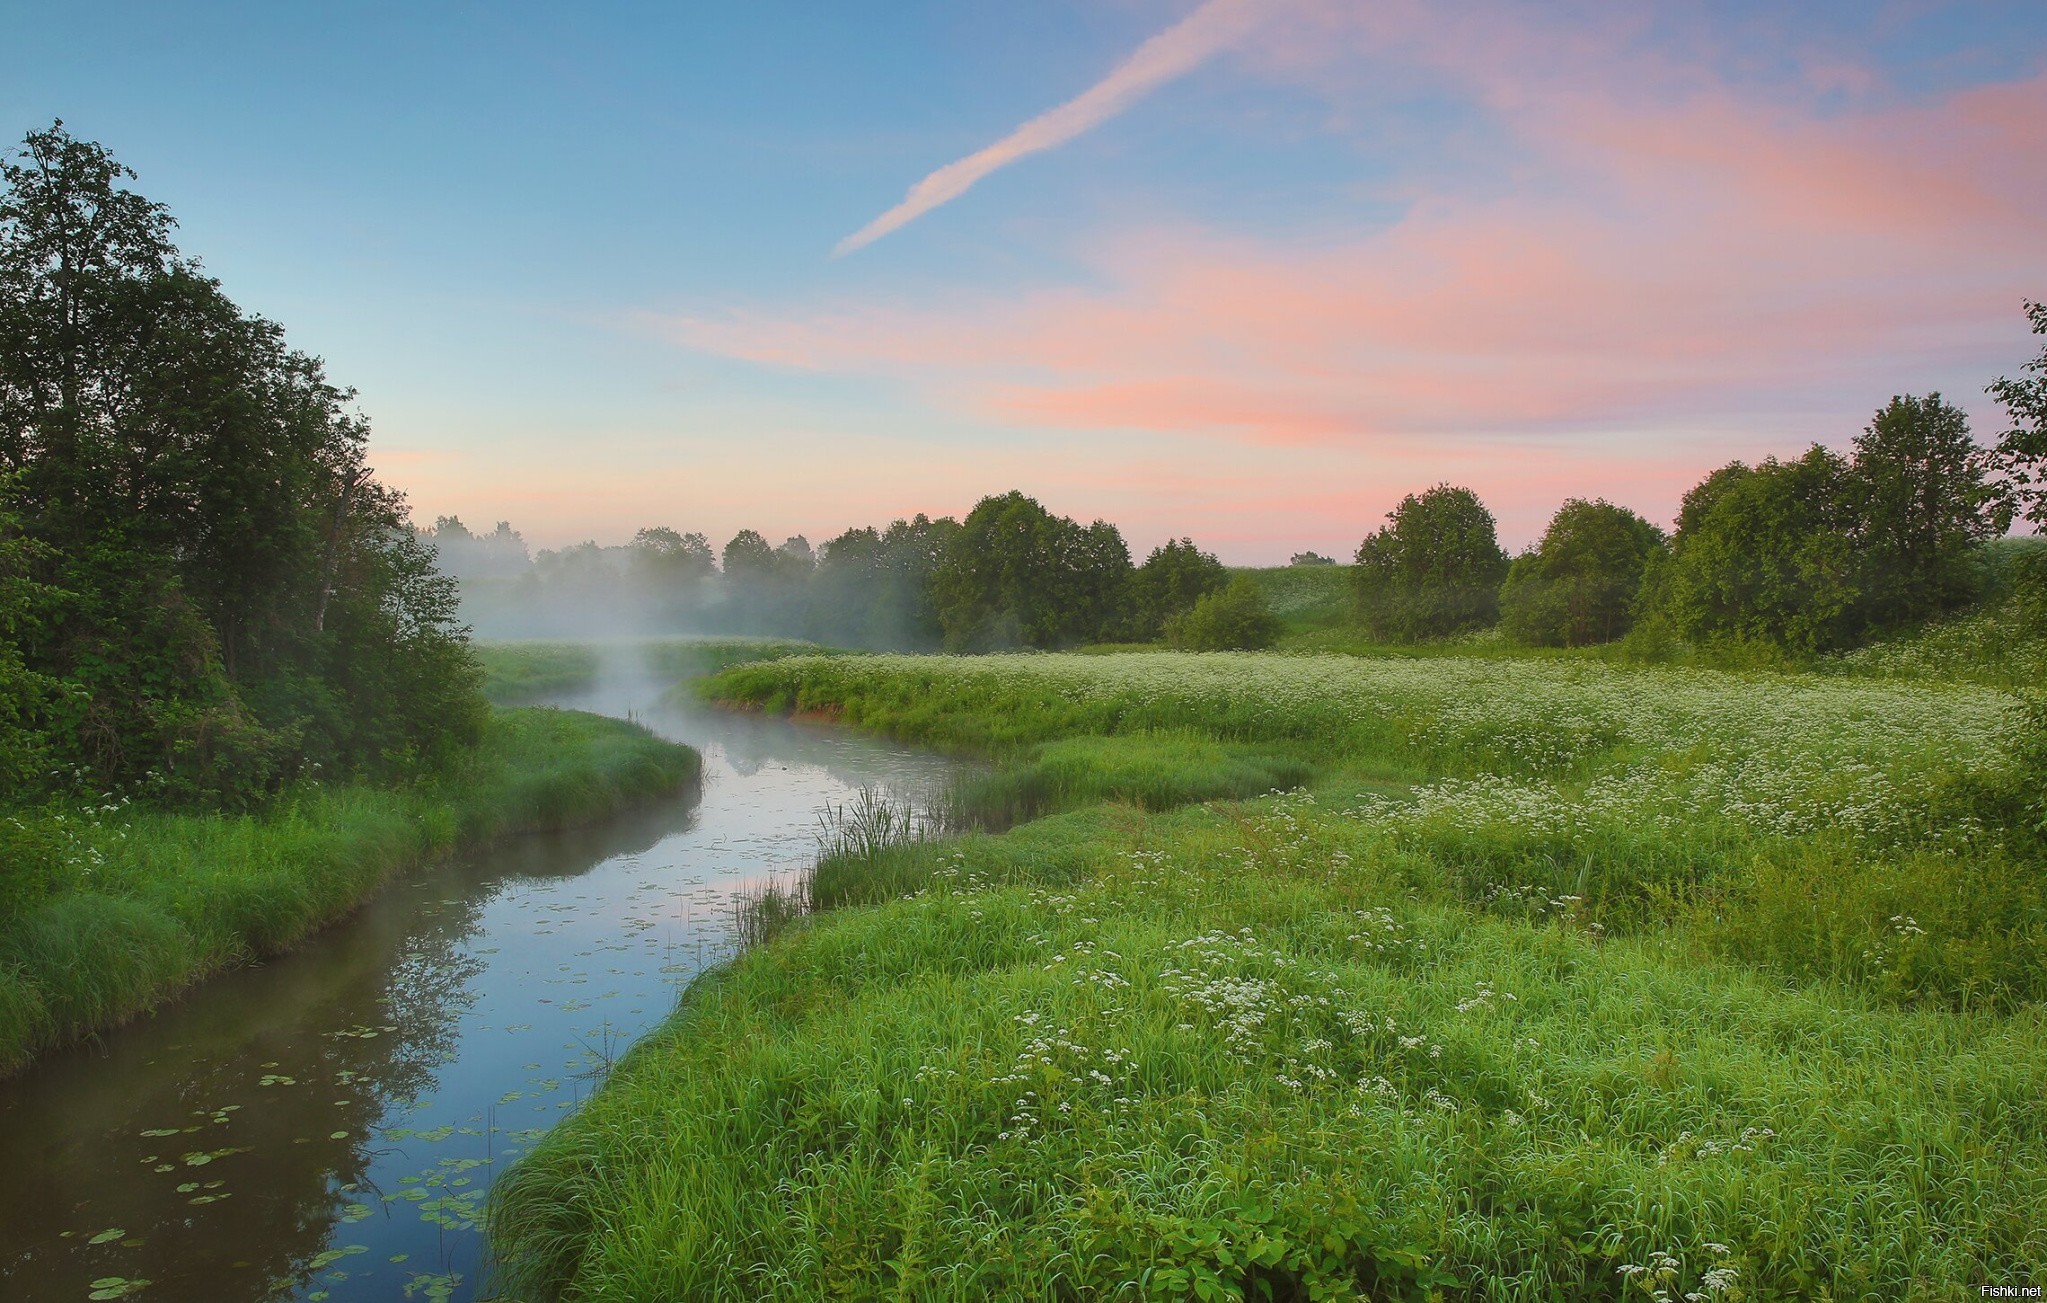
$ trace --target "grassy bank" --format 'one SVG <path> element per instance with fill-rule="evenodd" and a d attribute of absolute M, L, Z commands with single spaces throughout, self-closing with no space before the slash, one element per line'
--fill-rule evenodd
<path fill-rule="evenodd" d="M 811 894 L 843 908 L 800 920 L 709 982 L 497 1191 L 494 1240 L 526 1297 L 1300 1297 L 1960 1297 L 1981 1282 L 2047 1283 L 2047 1026 L 2039 1015 L 2046 930 L 2026 717 L 2016 699 L 1975 686 L 1617 668 L 1590 662 L 1044 656 L 793 660 L 727 671 L 712 690 L 765 708 L 821 710 L 897 736 L 1000 757 L 993 809 L 1027 785 L 1054 814 L 1005 833 L 866 848 L 821 864 Z M 1179 777 L 1263 762 L 1292 793 L 1163 808 L 1216 793 Z"/>
<path fill-rule="evenodd" d="M 713 674 L 732 665 L 824 651 L 815 644 L 782 639 L 676 637 L 588 642 L 530 640 L 476 643 L 475 650 L 485 675 L 484 693 L 496 705 L 515 705 L 572 695 L 596 686 L 606 669 L 663 680 L 678 680 Z"/>
<path fill-rule="evenodd" d="M 0 917 L 0 1072 L 15 1070 L 41 1050 L 120 1023 L 220 968 L 288 949 L 310 932 L 344 914 L 407 865 L 503 834 L 594 822 L 636 801 L 673 791 L 697 777 L 696 753 L 619 721 L 570 712 L 526 709 L 496 712 L 481 747 L 463 771 L 412 791 L 311 787 L 259 816 L 175 815 L 126 806 L 3 814 L 8 853 L 36 859 L 50 895 Z"/>

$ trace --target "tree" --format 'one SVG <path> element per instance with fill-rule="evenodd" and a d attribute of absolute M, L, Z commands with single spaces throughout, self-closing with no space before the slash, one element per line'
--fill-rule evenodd
<path fill-rule="evenodd" d="M 1724 468 L 1693 493 L 1714 485 L 1674 538 L 1670 560 L 1659 576 L 1662 613 L 1676 632 L 1698 643 L 1760 645 L 1806 655 L 1848 646 L 1860 632 L 1849 463 L 1817 443 L 1795 462 L 1767 459 L 1755 468 Z"/>
<path fill-rule="evenodd" d="M 1333 566 L 1338 563 L 1332 558 L 1324 556 L 1311 550 L 1293 554 L 1290 559 L 1289 565 L 1299 567 L 1310 567 Z"/>
<path fill-rule="evenodd" d="M 1200 551 L 1190 539 L 1170 540 L 1154 550 L 1136 570 L 1130 588 L 1129 634 L 1138 641 L 1157 639 L 1167 621 L 1190 610 L 1200 598 L 1224 587 L 1230 579 L 1226 567 L 1213 555 Z"/>
<path fill-rule="evenodd" d="M 2020 379 L 2000 378 L 1986 389 L 2004 405 L 2011 427 L 2001 435 L 1996 453 L 2025 519 L 2047 533 L 2047 345 L 2043 345 L 2040 355 L 2023 366 Z M 2047 302 L 2027 302 L 2025 311 L 2034 334 L 2047 336 Z"/>
<path fill-rule="evenodd" d="M 1069 518 L 1054 516 L 1034 500 L 1016 491 L 981 500 L 949 540 L 929 579 L 932 604 L 949 650 L 982 650 L 1009 647 L 1055 647 L 1100 638 L 1121 624 L 1132 569 L 1126 544 L 1115 527 L 1099 520 L 1084 528 Z"/>
<path fill-rule="evenodd" d="M 647 527 L 637 531 L 630 545 L 629 570 L 640 584 L 673 591 L 685 589 L 707 578 L 715 569 L 715 559 L 706 537 L 700 533 L 683 534 L 669 527 Z"/>
<path fill-rule="evenodd" d="M 1972 599 L 1976 583 L 1969 556 L 1974 545 L 2006 532 L 2012 512 L 2003 491 L 1991 481 L 1996 459 L 1969 434 L 1966 413 L 1933 395 L 1893 397 L 1856 441 L 1850 489 L 1859 589 L 1866 621 L 1881 629 L 1954 610 Z"/>
<path fill-rule="evenodd" d="M 73 139 L 58 122 L 0 164 L 0 473 L 10 474 L 21 531 L 35 547 L 28 579 L 66 596 L 48 628 L 24 652 L 30 669 L 59 685 L 50 743 L 99 783 L 129 783 L 153 772 L 172 792 L 244 800 L 311 764 L 385 771 L 446 754 L 480 728 L 482 702 L 447 590 L 431 581 L 431 556 L 410 527 L 403 498 L 376 482 L 363 462 L 369 429 L 315 359 L 286 347 L 280 326 L 244 312 L 172 244 L 169 212 L 126 187 L 135 176 L 100 145 Z M 426 696 L 459 706 L 411 714 Z"/>
<path fill-rule="evenodd" d="M 760 533 L 750 529 L 741 529 L 724 547 L 722 553 L 722 567 L 728 581 L 760 583 L 772 579 L 778 571 L 778 560 L 775 550 Z"/>
<path fill-rule="evenodd" d="M 1203 594 L 1191 608 L 1168 619 L 1164 626 L 1166 640 L 1175 648 L 1193 651 L 1255 650 L 1270 646 L 1279 632 L 1279 622 L 1271 612 L 1263 591 L 1252 577 L 1240 574 L 1229 580 L 1223 588 Z"/>
<path fill-rule="evenodd" d="M 1440 637 L 1492 624 L 1497 617 L 1499 589 L 1509 563 L 1498 543 L 1495 519 L 1470 489 L 1440 484 L 1420 495 L 1408 495 L 1388 517 L 1388 524 L 1364 540 L 1357 552 L 1354 582 L 1360 616 L 1374 636 L 1402 641 Z"/>
<path fill-rule="evenodd" d="M 1664 547 L 1663 532 L 1633 512 L 1600 500 L 1570 499 L 1555 514 L 1539 544 L 1513 561 L 1500 594 L 1502 630 L 1512 639 L 1539 646 L 1580 646 L 1610 641 L 1626 633 L 1632 621 L 1632 606 L 1650 558 Z"/>

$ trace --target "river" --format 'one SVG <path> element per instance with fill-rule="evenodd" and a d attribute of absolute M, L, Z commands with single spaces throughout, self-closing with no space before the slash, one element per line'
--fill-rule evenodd
<path fill-rule="evenodd" d="M 623 672 L 560 704 L 633 717 L 704 754 L 703 787 L 591 828 L 512 839 L 405 876 L 361 910 L 289 955 L 211 979 L 181 1000 L 87 1045 L 49 1056 L 0 1088 L 0 1299 L 33 1301 L 128 1297 L 163 1301 L 468 1299 L 489 1283 L 480 1211 L 493 1176 L 594 1089 L 619 1052 L 669 1014 L 682 984 L 731 953 L 734 894 L 801 871 L 815 854 L 819 815 L 868 787 L 921 802 L 948 774 L 942 759 L 830 728 L 658 703 L 660 686 Z"/>

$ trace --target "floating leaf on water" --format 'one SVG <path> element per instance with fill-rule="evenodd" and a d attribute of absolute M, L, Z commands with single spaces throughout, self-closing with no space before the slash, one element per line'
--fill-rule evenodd
<path fill-rule="evenodd" d="M 178 1128 L 158 1128 L 145 1130 L 139 1133 L 142 1137 L 156 1138 L 167 1137 L 181 1134 Z"/>
<path fill-rule="evenodd" d="M 92 1281 L 92 1290 L 86 1297 L 90 1300 L 107 1300 L 123 1298 L 148 1286 L 151 1282 L 146 1279 L 133 1279 L 117 1276 L 109 1276 Z"/>
<path fill-rule="evenodd" d="M 121 1228 L 108 1228 L 92 1236 L 87 1242 L 92 1245 L 98 1245 L 111 1242 L 123 1238 L 127 1232 Z"/>
<path fill-rule="evenodd" d="M 347 1139 L 350 1133 L 346 1130 L 337 1130 L 329 1134 L 329 1139 L 338 1140 Z"/>
<path fill-rule="evenodd" d="M 201 1185 L 197 1182 L 187 1182 L 179 1184 L 176 1188 L 176 1191 L 181 1194 L 188 1194 L 200 1189 Z"/>

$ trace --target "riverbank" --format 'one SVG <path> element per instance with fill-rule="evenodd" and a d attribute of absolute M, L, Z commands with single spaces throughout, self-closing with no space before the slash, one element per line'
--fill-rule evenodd
<path fill-rule="evenodd" d="M 2033 815 L 2038 739 L 2015 697 L 1980 687 L 1529 662 L 1144 656 L 791 659 L 727 671 L 709 686 L 720 698 L 776 710 L 830 711 L 850 725 L 1002 759 L 1005 773 L 1080 775 L 1030 786 L 1040 818 L 1005 833 L 871 847 L 819 866 L 812 898 L 852 906 L 799 919 L 692 994 L 493 1194 L 493 1239 L 520 1297 L 1083 1296 L 1621 1298 L 1650 1286 L 1710 1297 L 1952 1295 L 1981 1282 L 2047 1282 L 2047 1245 L 2027 1210 L 2047 1204 L 2047 1044 L 2039 950 L 2047 925 Z M 1298 791 L 1238 800 L 1159 784 L 1176 749 L 1207 750 L 1206 769 L 1299 780 Z"/>
<path fill-rule="evenodd" d="M 407 866 L 503 835 L 593 822 L 696 779 L 698 755 L 625 722 L 572 712 L 526 709 L 495 711 L 482 743 L 462 771 L 409 791 L 312 786 L 259 815 L 169 815 L 128 806 L 12 813 L 12 843 L 33 849 L 56 888 L 48 897 L 0 922 L 0 1074 L 17 1070 L 42 1051 L 119 1024 L 223 968 L 284 951 L 353 908 Z"/>

